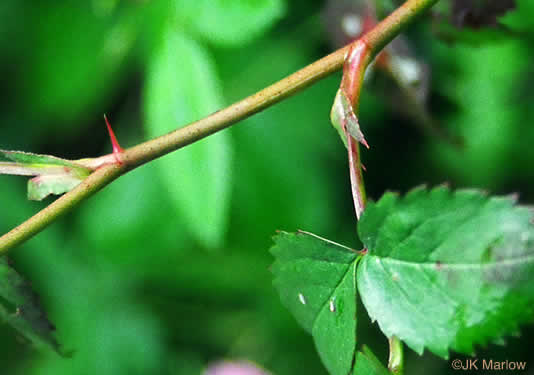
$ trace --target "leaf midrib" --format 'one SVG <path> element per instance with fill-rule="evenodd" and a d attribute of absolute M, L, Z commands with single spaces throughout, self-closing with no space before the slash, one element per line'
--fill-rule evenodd
<path fill-rule="evenodd" d="M 452 263 L 430 262 L 418 262 L 408 261 L 390 257 L 382 257 L 369 254 L 367 255 L 380 260 L 380 262 L 386 261 L 391 263 L 404 265 L 416 268 L 425 267 L 430 267 L 437 270 L 437 266 L 441 270 L 454 269 L 489 269 L 503 265 L 512 267 L 526 261 L 528 263 L 534 263 L 534 253 L 511 259 L 504 259 L 497 262 L 479 263 Z"/>
<path fill-rule="evenodd" d="M 314 328 L 317 320 L 324 308 L 326 308 L 332 296 L 340 285 L 344 280 L 347 275 L 352 269 L 354 266 L 353 277 L 353 285 L 356 291 L 356 276 L 357 264 L 361 257 L 360 255 L 350 263 L 348 265 L 346 272 L 344 272 L 338 281 L 335 285 L 332 292 L 321 305 L 319 309 L 317 314 L 313 320 L 312 325 L 312 329 Z M 353 297 L 356 298 L 356 295 Z"/>

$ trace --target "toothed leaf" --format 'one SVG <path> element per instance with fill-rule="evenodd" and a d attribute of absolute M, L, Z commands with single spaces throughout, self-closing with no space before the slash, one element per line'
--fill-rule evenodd
<path fill-rule="evenodd" d="M 64 173 L 64 167 L 58 166 L 53 166 L 34 164 L 27 164 L 8 162 L 0 162 L 0 174 L 16 175 L 27 176 L 34 176 L 48 174 L 59 174 Z"/>
<path fill-rule="evenodd" d="M 59 345 L 54 335 L 55 329 L 40 306 L 37 295 L 33 292 L 29 283 L 23 279 L 21 275 L 9 265 L 6 257 L 0 257 L 0 317 L 38 347 L 49 347 L 60 353 L 59 349 Z"/>
<path fill-rule="evenodd" d="M 18 151 L 14 151 L 0 150 L 0 154 L 5 158 L 21 164 L 51 166 L 51 165 L 68 167 L 77 170 L 81 173 L 89 174 L 90 170 L 89 169 L 74 163 L 68 160 L 49 155 L 45 155 L 25 152 Z"/>
<path fill-rule="evenodd" d="M 275 244 L 270 251 L 277 258 L 272 268 L 274 276 L 274 285 L 280 293 L 282 303 L 290 310 L 304 329 L 313 335 L 314 341 L 322 361 L 332 375 L 345 375 L 349 373 L 355 353 L 356 337 L 356 286 L 355 279 L 358 254 L 334 244 L 303 233 L 294 234 L 283 232 L 274 237 Z"/>
<path fill-rule="evenodd" d="M 44 155 L 18 151 L 12 151 L 0 150 L 0 155 L 14 162 L 0 162 L 0 174 L 28 175 L 33 176 L 54 174 L 55 175 L 64 175 L 66 174 L 83 179 L 91 173 L 91 170 L 83 166 L 68 160 L 49 155 Z"/>
<path fill-rule="evenodd" d="M 377 321 L 381 329 L 388 337 L 397 336 L 419 354 L 426 348 L 442 357 L 447 358 L 449 349 L 471 355 L 476 345 L 482 345 L 518 331 L 519 324 L 531 321 L 534 311 L 534 283 L 530 276 L 534 271 L 534 230 L 531 221 L 534 215 L 530 209 L 515 205 L 514 199 L 509 197 L 489 197 L 476 190 L 461 190 L 453 192 L 444 187 L 428 190 L 423 188 L 414 190 L 402 198 L 390 193 L 385 194 L 378 202 L 369 204 L 358 226 L 359 237 L 370 252 L 362 258 L 358 273 L 358 287 L 363 302 L 371 318 Z"/>

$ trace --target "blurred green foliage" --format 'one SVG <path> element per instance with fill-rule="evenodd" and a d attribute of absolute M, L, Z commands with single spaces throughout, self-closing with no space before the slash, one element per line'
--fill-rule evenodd
<path fill-rule="evenodd" d="M 13 252 L 15 267 L 31 281 L 56 328 L 63 349 L 75 352 L 69 360 L 19 342 L 13 329 L 1 325 L 0 358 L 3 374 L 197 374 L 211 361 L 222 358 L 243 358 L 257 362 L 275 374 L 325 374 L 309 336 L 299 328 L 273 289 L 268 249 L 275 229 L 306 229 L 357 248 L 345 149 L 329 122 L 329 111 L 341 76 L 336 75 L 206 141 L 143 167 L 119 179 L 66 217 Z M 0 147 L 74 158 L 91 157 L 111 151 L 101 114 L 108 113 L 124 148 L 184 124 L 254 92 L 332 51 L 320 16 L 325 0 L 200 1 L 178 0 L 93 0 L 82 2 L 63 0 L 52 2 L 3 0 L 0 5 L 0 78 L 2 85 Z M 534 139 L 532 27 L 525 0 L 503 22 L 517 31 L 496 41 L 485 39 L 484 44 L 442 42 L 429 32 L 428 17 L 408 31 L 418 56 L 432 66 L 429 110 L 444 127 L 464 137 L 464 149 L 458 150 L 409 126 L 410 118 L 389 110 L 388 98 L 376 94 L 371 86 L 363 93 L 359 120 L 372 150 L 363 152 L 369 197 L 376 199 L 387 189 L 404 191 L 421 183 L 479 187 L 498 193 L 519 192 L 522 203 L 534 203 Z M 0 176 L 0 228 L 4 233 L 49 203 L 27 202 L 24 178 Z M 525 360 L 534 329 L 525 329 L 523 337 L 510 339 L 507 346 L 482 348 L 479 356 Z M 427 354 L 421 358 L 408 351 L 406 373 L 451 372 L 448 363 Z M 388 344 L 374 324 L 360 318 L 359 341 L 370 345 L 384 363 Z"/>

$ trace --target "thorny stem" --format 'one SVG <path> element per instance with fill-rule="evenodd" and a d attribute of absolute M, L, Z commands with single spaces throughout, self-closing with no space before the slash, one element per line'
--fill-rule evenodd
<path fill-rule="evenodd" d="M 345 61 L 343 78 L 340 85 L 340 89 L 344 92 L 349 101 L 355 115 L 357 115 L 361 90 L 364 81 L 365 71 L 370 61 L 370 55 L 371 49 L 366 42 L 365 36 L 355 42 L 350 51 Z M 359 220 L 365 208 L 366 202 L 366 196 L 363 178 L 360 149 L 360 145 L 352 136 L 346 127 L 344 128 L 347 144 L 351 186 L 352 193 L 356 217 Z M 364 141 L 366 146 L 368 147 L 366 141 Z"/>
<path fill-rule="evenodd" d="M 179 149 L 236 123 L 290 96 L 321 79 L 340 69 L 350 48 L 350 45 L 342 48 L 268 87 L 226 108 L 172 132 L 130 148 L 121 153 L 122 164 L 114 162 L 100 166 L 87 178 L 74 189 L 60 197 L 44 209 L 17 227 L 0 237 L 0 255 L 5 254 L 10 249 L 24 242 L 42 230 L 62 215 L 68 212 L 85 199 L 92 195 L 124 173 L 161 156 Z M 369 48 L 365 67 L 387 43 L 400 33 L 401 29 L 439 0 L 408 0 L 391 14 L 361 38 Z M 113 160 L 105 157 L 102 160 Z"/>

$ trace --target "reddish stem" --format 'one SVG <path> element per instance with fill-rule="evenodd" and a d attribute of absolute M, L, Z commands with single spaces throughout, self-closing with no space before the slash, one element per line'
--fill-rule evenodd
<path fill-rule="evenodd" d="M 351 188 L 357 221 L 359 220 L 365 208 L 365 192 L 363 183 L 363 175 L 362 173 L 358 142 L 356 142 L 350 134 L 346 130 L 348 153 Z"/>
<path fill-rule="evenodd" d="M 343 71 L 343 75 L 340 87 L 349 101 L 355 116 L 357 112 L 361 90 L 363 83 L 366 68 L 371 59 L 371 50 L 364 36 L 353 43 L 346 57 Z M 360 149 L 358 143 L 351 135 L 343 125 L 347 141 L 348 154 L 352 196 L 357 219 L 359 220 L 365 208 L 366 198 L 360 153 Z M 369 147 L 364 140 L 364 146 Z"/>

